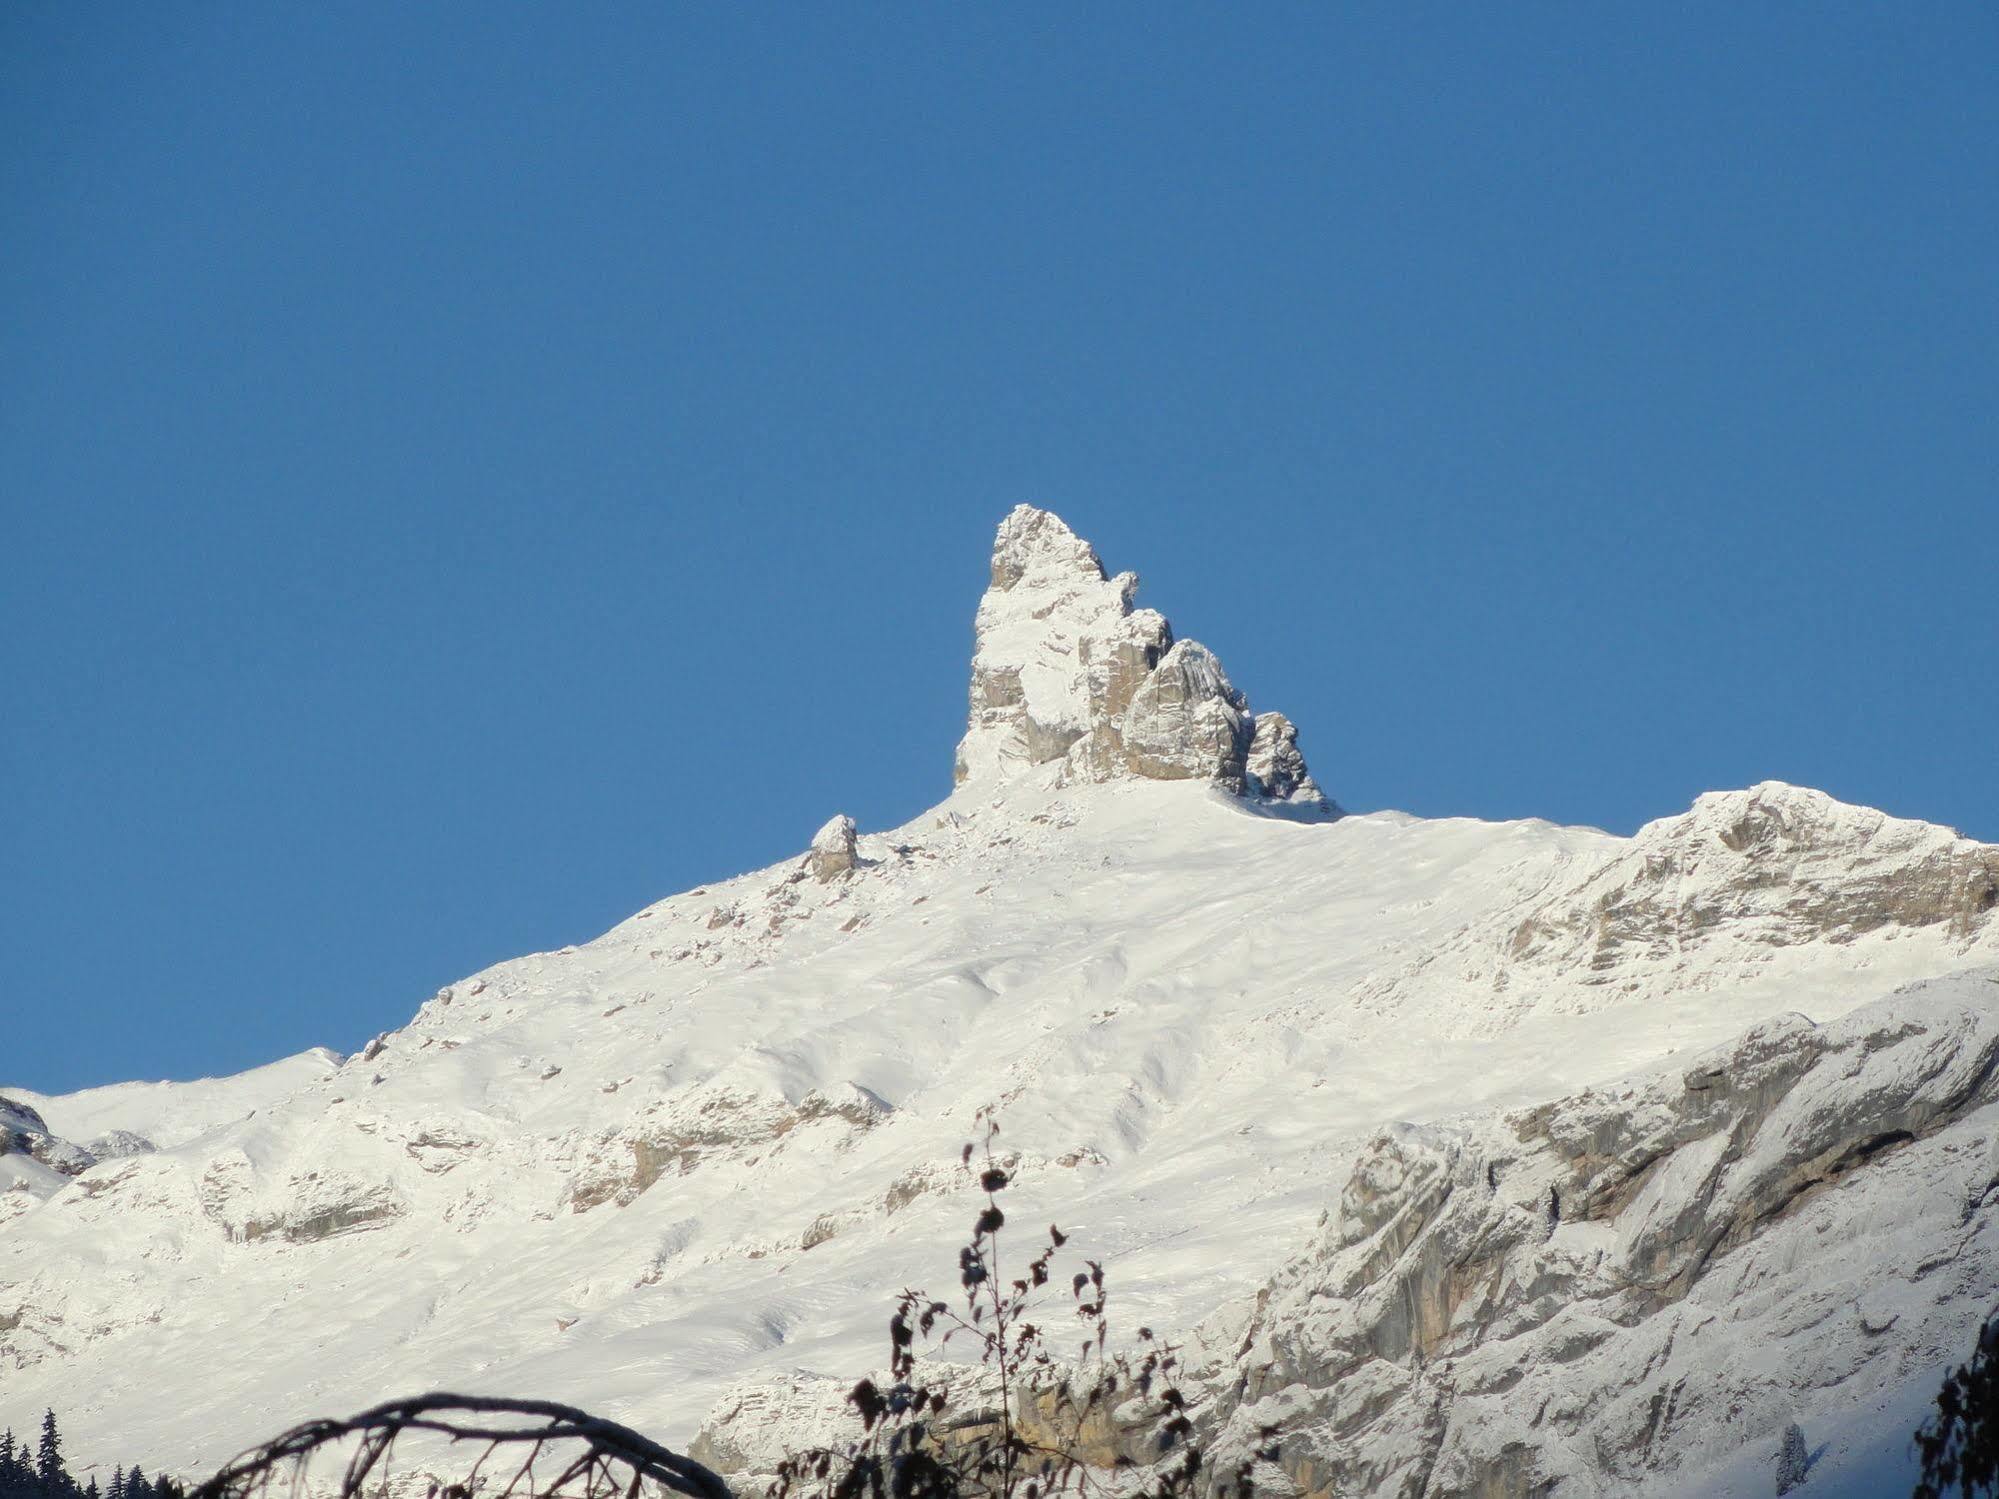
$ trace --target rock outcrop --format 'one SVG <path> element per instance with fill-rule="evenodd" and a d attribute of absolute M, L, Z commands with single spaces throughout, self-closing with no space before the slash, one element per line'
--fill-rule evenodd
<path fill-rule="evenodd" d="M 1280 714 L 1253 715 L 1213 654 L 1194 640 L 1176 640 L 1168 620 L 1156 611 L 1132 607 L 1139 580 L 1130 572 L 1109 576 L 1092 547 L 1052 513 L 1022 505 L 1001 523 L 992 555 L 991 583 L 978 610 L 968 729 L 956 756 L 958 783 L 999 783 L 1035 766 L 1060 761 L 1063 776 L 1084 781 L 1130 777 L 1205 781 L 1250 798 L 1330 811 L 1331 806 L 1306 770 L 1293 725 Z"/>
<path fill-rule="evenodd" d="M 1253 793 L 1269 800 L 1287 802 L 1324 800 L 1323 794 L 1311 776 L 1296 742 L 1296 729 L 1282 713 L 1271 712 L 1256 715 L 1254 737 L 1247 756 L 1245 770 Z"/>
<path fill-rule="evenodd" d="M 1819 791 L 1769 781 L 1748 789 L 1704 794 L 1687 813 L 1647 824 L 1618 857 L 1591 874 L 1583 885 L 1521 920 L 1511 939 L 1511 957 L 1520 963 L 1575 971 L 1595 982 L 1625 981 L 1635 967 L 1666 965 L 1719 940 L 1749 952 L 1824 942 L 1841 945 L 1884 928 L 1931 928 L 1953 939 L 1969 939 L 1999 906 L 1999 847 L 1972 842 L 1942 827 L 1843 803 Z"/>
<path fill-rule="evenodd" d="M 15 1100 L 0 1096 L 0 1156 L 12 1154 L 26 1157 L 63 1177 L 75 1177 L 88 1169 L 102 1157 L 151 1148 L 136 1136 L 130 1136 L 130 1144 L 122 1140 L 97 1142 L 102 1148 L 90 1148 L 78 1145 L 52 1133 L 37 1110 Z"/>
<path fill-rule="evenodd" d="M 1135 690 L 1121 722 L 1111 726 L 1121 750 L 1116 769 L 1147 778 L 1164 780 L 1205 779 L 1239 795 L 1245 788 L 1244 762 L 1253 733 L 1245 699 L 1233 688 L 1216 657 L 1196 641 L 1176 641 Z"/>
<path fill-rule="evenodd" d="M 1999 1277 L 1999 973 L 1988 971 L 1922 986 L 1822 1027 L 1789 1015 L 1649 1082 L 1589 1092 L 1466 1129 L 1390 1127 L 1359 1156 L 1318 1243 L 1259 1294 L 1247 1326 L 1218 1366 L 1221 1458 L 1256 1445 L 1265 1426 L 1283 1429 L 1281 1464 L 1300 1495 L 1592 1495 L 1651 1487 L 1681 1466 L 1699 1467 L 1718 1431 L 1734 1446 L 1766 1444 L 1776 1464 L 1799 1403 L 1841 1411 L 1874 1391 L 1892 1390 L 1957 1338 Z M 1785 1339 L 1788 1379 L 1771 1379 L 1765 1348 Z"/>
<path fill-rule="evenodd" d="M 805 872 L 821 883 L 844 877 L 852 871 L 856 864 L 857 827 L 852 817 L 838 813 L 818 830 L 812 841 L 804 863 Z"/>

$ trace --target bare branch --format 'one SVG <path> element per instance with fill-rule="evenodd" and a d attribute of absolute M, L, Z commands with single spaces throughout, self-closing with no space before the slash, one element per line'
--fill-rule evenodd
<path fill-rule="evenodd" d="M 388 1457 L 399 1439 L 412 1431 L 486 1444 L 464 1479 L 436 1491 L 445 1499 L 469 1499 L 482 1467 L 497 1449 L 524 1447 L 527 1455 L 506 1485 L 481 1499 L 640 1499 L 646 1483 L 690 1499 L 732 1499 L 726 1483 L 716 1473 L 622 1425 L 556 1402 L 458 1395 L 440 1392 L 387 1402 L 343 1420 L 321 1419 L 307 1422 L 232 1460 L 198 1489 L 192 1499 L 263 1499 L 275 1474 L 288 1469 L 296 1481 L 314 1453 L 358 1437 L 359 1443 L 346 1465 L 337 1490 L 338 1499 L 363 1499 L 365 1485 L 378 1468 L 386 1482 Z M 557 1479 L 545 1485 L 534 1479 L 535 1462 L 545 1450 L 572 1447 Z M 580 1491 L 567 1487 L 581 1479 Z"/>

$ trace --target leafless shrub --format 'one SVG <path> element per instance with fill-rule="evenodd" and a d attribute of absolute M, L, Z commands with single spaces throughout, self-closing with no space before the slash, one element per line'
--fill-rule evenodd
<path fill-rule="evenodd" d="M 1140 1327 L 1137 1352 L 1109 1353 L 1108 1289 L 1101 1262 L 1079 1258 L 1080 1269 L 1057 1271 L 1068 1238 L 1051 1225 L 1044 1244 L 1016 1279 L 1004 1276 L 998 1249 L 1006 1219 L 997 1199 L 1010 1177 L 993 1155 L 998 1123 L 982 1111 L 983 1140 L 965 1147 L 961 1163 L 977 1177 L 986 1202 L 959 1257 L 960 1296 L 955 1304 L 913 1289 L 902 1291 L 890 1320 L 889 1386 L 864 1378 L 848 1396 L 862 1428 L 845 1446 L 795 1453 L 780 1465 L 769 1499 L 1079 1499 L 1108 1495 L 1182 1499 L 1203 1487 L 1218 1499 L 1250 1499 L 1250 1464 L 1224 1477 L 1205 1473 L 1190 1402 L 1178 1387 L 1179 1351 Z M 973 1365 L 919 1364 L 919 1347 L 944 1349 L 955 1339 L 978 1355 Z M 1050 1317 L 1081 1324 L 1073 1358 L 1058 1355 Z"/>

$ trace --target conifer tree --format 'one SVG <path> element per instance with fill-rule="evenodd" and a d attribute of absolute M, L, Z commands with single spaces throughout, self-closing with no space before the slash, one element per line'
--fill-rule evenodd
<path fill-rule="evenodd" d="M 68 1477 L 61 1460 L 61 1439 L 54 1411 L 50 1409 L 45 1412 L 35 1463 L 35 1475 L 44 1493 L 53 1499 L 65 1493 L 69 1486 Z"/>
<path fill-rule="evenodd" d="M 122 1465 L 114 1466 L 114 1472 L 111 1478 L 106 1499 L 125 1499 L 125 1475 Z"/>

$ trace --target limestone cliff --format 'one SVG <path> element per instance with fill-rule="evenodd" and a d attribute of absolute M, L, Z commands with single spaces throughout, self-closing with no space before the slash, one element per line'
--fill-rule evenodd
<path fill-rule="evenodd" d="M 1306 769 L 1294 725 L 1280 714 L 1254 715 L 1213 654 L 1193 639 L 1177 639 L 1164 615 L 1132 606 L 1139 580 L 1132 572 L 1109 576 L 1093 548 L 1054 514 L 1022 504 L 1001 523 L 993 548 L 990 585 L 978 609 L 967 733 L 957 749 L 956 778 L 959 783 L 1001 783 L 1033 767 L 1059 761 L 1063 779 L 1098 781 L 1127 777 L 1207 781 L 1239 796 L 1311 810 L 1332 809 Z"/>

